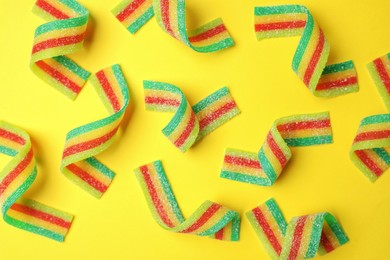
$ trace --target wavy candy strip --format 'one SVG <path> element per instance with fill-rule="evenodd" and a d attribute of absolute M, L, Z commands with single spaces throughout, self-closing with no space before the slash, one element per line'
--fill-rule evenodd
<path fill-rule="evenodd" d="M 299 5 L 283 5 L 279 6 L 255 7 L 255 31 L 258 40 L 269 38 L 296 36 L 301 36 L 301 38 L 294 56 L 292 64 L 293 70 L 315 96 L 326 97 L 332 97 L 358 91 L 358 87 L 357 74 L 353 62 L 351 61 L 326 66 L 329 54 L 330 46 L 323 32 L 316 22 L 307 8 Z"/>
<path fill-rule="evenodd" d="M 389 53 L 385 55 L 376 59 L 368 64 L 367 63 L 367 67 L 374 82 L 388 110 L 390 111 L 390 53 Z"/>
<path fill-rule="evenodd" d="M 23 130 L 3 121 L 0 121 L 0 153 L 7 155 L 12 157 L 11 161 L 4 167 L 0 173 L 0 202 L 3 219 L 9 224 L 21 229 L 34 233 L 59 241 L 63 241 L 70 228 L 73 219 L 72 215 L 58 210 L 35 201 L 21 197 L 33 183 L 37 175 L 36 161 L 33 154 L 33 150 L 29 135 Z"/>
<path fill-rule="evenodd" d="M 281 118 L 275 121 L 264 142 L 258 154 L 234 149 L 227 149 L 225 155 L 220 177 L 237 181 L 254 184 L 262 186 L 272 186 L 287 164 L 291 157 L 291 151 L 289 147 L 293 147 L 308 146 L 331 143 L 333 140 L 329 112 L 290 116 Z"/>
<path fill-rule="evenodd" d="M 197 52 L 212 52 L 221 50 L 233 46 L 234 42 L 220 18 L 214 20 L 194 30 L 187 31 L 186 15 L 185 0 L 124 0 L 118 5 L 112 11 L 115 16 L 125 27 L 129 32 L 133 34 L 139 30 L 143 25 L 155 15 L 159 25 L 163 30 L 176 39 L 182 42 Z"/>
<path fill-rule="evenodd" d="M 267 252 L 272 259 L 305 259 L 315 257 L 317 252 L 321 255 L 328 253 L 340 246 L 348 242 L 349 240 L 342 228 L 334 216 L 327 212 L 295 217 L 287 224 L 282 213 L 274 199 L 270 199 L 261 205 L 246 213 L 247 217 Z"/>
<path fill-rule="evenodd" d="M 240 112 L 228 89 L 224 87 L 218 90 L 199 102 L 195 106 L 191 107 L 184 94 L 178 87 L 166 83 L 150 81 L 144 81 L 145 102 L 147 111 L 174 112 L 174 116 L 168 124 L 162 131 L 165 136 L 178 148 L 183 152 L 187 151 L 193 144 L 226 122 L 240 113 Z"/>
<path fill-rule="evenodd" d="M 119 65 L 114 65 L 98 72 L 90 79 L 103 103 L 109 112 L 110 116 L 74 129 L 67 134 L 65 144 L 61 166 L 61 170 L 66 177 L 95 197 L 100 198 L 107 189 L 115 175 L 113 171 L 97 160 L 94 156 L 106 150 L 114 141 L 114 137 L 120 126 L 130 99 L 129 94 L 128 87 Z"/>
<path fill-rule="evenodd" d="M 33 12 L 49 22 L 38 27 L 35 32 L 30 66 L 32 70 L 38 77 L 64 94 L 71 99 L 75 99 L 90 75 L 90 73 L 64 55 L 71 54 L 81 49 L 85 37 L 89 14 L 87 10 L 77 2 L 73 0 L 38 0 L 33 7 Z"/>
<path fill-rule="evenodd" d="M 350 158 L 357 168 L 373 182 L 377 180 L 384 172 L 386 172 L 390 165 L 390 114 L 381 114 L 364 118 L 361 122 L 356 136 L 353 142 L 350 153 Z"/>
<path fill-rule="evenodd" d="M 240 217 L 238 213 L 219 204 L 210 201 L 206 201 L 187 219 L 185 219 L 179 207 L 164 170 L 161 161 L 157 161 L 140 167 L 135 170 L 135 174 L 143 191 L 149 208 L 156 222 L 163 228 L 172 232 L 193 234 L 200 236 L 208 236 L 215 239 L 229 241 L 238 241 L 240 228 Z"/>

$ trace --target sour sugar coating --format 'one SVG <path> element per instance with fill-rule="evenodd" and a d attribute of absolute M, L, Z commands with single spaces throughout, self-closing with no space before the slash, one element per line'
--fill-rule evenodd
<path fill-rule="evenodd" d="M 32 70 L 38 77 L 64 94 L 71 99 L 75 99 L 83 87 L 90 74 L 90 73 L 64 55 L 75 53 L 82 48 L 88 22 L 89 12 L 77 2 L 73 0 L 38 0 L 33 7 L 33 12 L 44 19 L 49 22 L 38 27 L 35 32 L 30 66 Z"/>
<path fill-rule="evenodd" d="M 219 204 L 209 201 L 205 201 L 189 218 L 185 219 L 180 209 L 163 168 L 161 161 L 155 161 L 155 162 L 136 168 L 135 173 L 143 192 L 152 215 L 156 222 L 164 229 L 174 232 L 192 234 L 200 236 L 207 236 L 215 239 L 229 241 L 239 241 L 240 217 L 238 212 L 229 209 Z"/>
<path fill-rule="evenodd" d="M 62 242 L 69 230 L 73 219 L 72 215 L 58 210 L 40 203 L 36 201 L 24 198 L 23 195 L 33 183 L 37 175 L 37 169 L 32 146 L 28 133 L 21 129 L 4 121 L 0 121 L 0 153 L 7 155 L 12 157 L 11 161 L 0 171 L 0 201 L 1 211 L 4 221 L 13 226 L 34 233 Z"/>
<path fill-rule="evenodd" d="M 360 171 L 373 182 L 377 180 L 382 174 L 386 172 L 390 165 L 390 114 L 381 114 L 367 117 L 362 120 L 358 129 L 358 131 L 351 148 L 350 155 L 351 160 Z"/>
<path fill-rule="evenodd" d="M 110 115 L 103 119 L 79 127 L 72 130 L 67 134 L 62 158 L 61 169 L 62 173 L 69 179 L 92 195 L 98 198 L 102 196 L 107 189 L 115 175 L 113 171 L 97 160 L 94 156 L 106 150 L 114 141 L 114 137 L 120 126 L 130 99 L 129 94 L 128 87 L 123 74 L 119 65 L 113 65 L 98 72 L 90 78 L 100 98 Z"/>
<path fill-rule="evenodd" d="M 221 19 L 218 18 L 193 30 L 187 30 L 186 15 L 185 0 L 124 0 L 118 5 L 112 11 L 115 16 L 125 27 L 129 32 L 133 34 L 139 30 L 143 25 L 155 15 L 158 23 L 163 30 L 174 38 L 182 42 L 197 52 L 212 52 L 221 50 L 233 46 L 234 42 Z"/>
<path fill-rule="evenodd" d="M 225 155 L 220 176 L 227 179 L 263 186 L 272 186 L 292 156 L 290 147 L 308 146 L 331 143 L 333 140 L 329 112 L 322 112 L 324 113 L 297 115 L 281 118 L 275 121 L 264 142 L 258 153 L 249 152 L 233 149 L 227 149 Z"/>
<path fill-rule="evenodd" d="M 388 111 L 390 111 L 390 53 L 376 59 L 368 64 L 367 63 L 367 67 L 374 82 L 386 106 Z"/>
<path fill-rule="evenodd" d="M 342 228 L 334 216 L 327 212 L 312 214 L 293 218 L 288 224 L 274 199 L 270 199 L 261 205 L 246 213 L 248 219 L 271 259 L 306 259 L 315 257 L 317 252 L 321 255 L 328 253 L 340 246 L 348 242 L 349 240 Z"/>
<path fill-rule="evenodd" d="M 299 43 L 292 62 L 292 68 L 297 75 L 315 96 L 326 97 L 332 97 L 358 91 L 358 87 L 357 74 L 353 62 L 349 61 L 331 65 L 326 65 L 329 56 L 330 46 L 322 30 L 318 25 L 309 11 L 306 7 L 298 5 L 283 5 L 279 6 L 255 7 L 255 31 L 258 40 L 269 38 L 296 36 L 301 36 Z"/>
<path fill-rule="evenodd" d="M 174 112 L 174 116 L 168 124 L 162 131 L 165 136 L 178 148 L 183 152 L 187 151 L 193 144 L 226 122 L 240 113 L 240 111 L 229 91 L 228 88 L 224 87 L 218 90 L 191 107 L 184 94 L 178 87 L 166 83 L 150 81 L 144 81 L 144 88 L 146 109 L 151 111 Z"/>

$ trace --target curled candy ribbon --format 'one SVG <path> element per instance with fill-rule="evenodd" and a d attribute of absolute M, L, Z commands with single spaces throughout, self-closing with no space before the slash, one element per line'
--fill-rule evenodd
<path fill-rule="evenodd" d="M 267 137 L 258 154 L 234 149 L 227 149 L 225 155 L 220 177 L 232 180 L 264 186 L 272 186 L 292 156 L 290 147 L 308 146 L 331 143 L 333 140 L 329 112 L 322 113 L 290 116 L 276 120 L 268 134 Z"/>
<path fill-rule="evenodd" d="M 74 0 L 39 0 L 34 5 L 33 12 L 49 22 L 38 27 L 35 32 L 30 66 L 32 70 L 38 77 L 64 94 L 71 99 L 75 99 L 90 75 L 90 73 L 64 55 L 73 53 L 82 48 L 83 42 L 85 37 L 89 13 L 86 9 Z"/>
<path fill-rule="evenodd" d="M 255 14 L 255 31 L 258 40 L 281 37 L 295 36 L 302 35 L 292 62 L 293 70 L 315 96 L 328 97 L 337 96 L 358 91 L 357 74 L 353 62 L 349 61 L 337 64 L 330 65 L 326 65 L 328 59 L 330 47 L 328 42 L 323 32 L 314 19 L 306 7 L 298 5 L 283 5 L 279 6 L 256 7 L 254 12 Z"/>
<path fill-rule="evenodd" d="M 200 236 L 208 236 L 215 239 L 229 241 L 238 241 L 239 237 L 240 223 L 240 217 L 238 213 L 219 204 L 210 201 L 206 201 L 187 219 L 184 218 L 173 193 L 171 187 L 164 170 L 161 161 L 157 161 L 140 167 L 135 170 L 135 174 L 143 191 L 148 205 L 153 217 L 161 227 L 172 232 L 194 234 Z"/>
<path fill-rule="evenodd" d="M 114 8 L 112 12 L 121 23 L 126 27 L 128 31 L 134 34 L 137 31 L 149 20 L 155 15 L 159 25 L 163 30 L 176 39 L 198 52 L 212 52 L 224 49 L 233 46 L 234 42 L 220 18 L 214 20 L 194 30 L 187 31 L 185 0 L 126 0 L 121 2 L 118 6 Z"/>
<path fill-rule="evenodd" d="M 350 153 L 350 158 L 357 168 L 361 171 L 373 182 L 377 180 L 390 166 L 390 114 L 383 114 L 379 115 L 375 115 L 364 118 L 360 124 L 357 134 L 353 142 Z"/>
<path fill-rule="evenodd" d="M 386 106 L 388 111 L 390 111 L 390 53 L 376 59 L 368 64 L 367 63 L 367 67 L 373 80 L 374 80 L 376 86 Z"/>
<path fill-rule="evenodd" d="M 74 129 L 67 134 L 65 144 L 61 166 L 61 170 L 66 177 L 98 199 L 107 189 L 115 175 L 112 171 L 94 157 L 96 155 L 107 149 L 114 142 L 114 137 L 120 126 L 130 99 L 129 94 L 128 87 L 119 65 L 114 65 L 96 73 L 91 79 L 96 91 L 110 114 L 111 115 L 105 118 Z"/>
<path fill-rule="evenodd" d="M 0 202 L 3 219 L 9 224 L 21 229 L 31 232 L 59 241 L 63 241 L 70 228 L 73 218 L 70 214 L 63 212 L 30 199 L 22 198 L 23 195 L 33 183 L 37 175 L 36 161 L 33 154 L 33 150 L 29 135 L 25 131 L 5 122 L 0 121 L 0 152 L 4 154 L 12 157 L 11 161 L 4 167 L 0 173 Z"/>
<path fill-rule="evenodd" d="M 165 136 L 178 148 L 183 152 L 187 151 L 193 144 L 226 122 L 240 113 L 240 112 L 228 89 L 224 87 L 218 90 L 199 102 L 195 106 L 191 107 L 184 94 L 178 87 L 166 83 L 149 81 L 144 81 L 144 86 L 146 109 L 152 111 L 175 112 L 174 116 L 168 124 L 162 131 Z"/>
<path fill-rule="evenodd" d="M 288 225 L 284 218 L 282 213 L 274 199 L 270 199 L 263 204 L 246 213 L 247 217 L 267 252 L 272 259 L 305 259 L 315 257 L 317 252 L 321 255 L 331 252 L 336 248 L 348 242 L 348 238 L 340 225 L 332 214 L 325 212 L 297 217 L 292 218 Z"/>

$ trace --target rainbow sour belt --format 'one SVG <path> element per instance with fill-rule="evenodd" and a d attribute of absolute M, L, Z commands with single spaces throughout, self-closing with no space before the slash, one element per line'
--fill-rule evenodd
<path fill-rule="evenodd" d="M 59 241 L 63 241 L 70 228 L 73 218 L 70 214 L 63 212 L 29 199 L 22 198 L 22 196 L 33 183 L 37 175 L 36 162 L 33 153 L 33 148 L 29 136 L 25 131 L 5 122 L 0 121 L 0 152 L 6 155 L 13 157 L 9 163 L 3 168 L 0 174 L 0 202 L 3 219 L 9 224 L 22 229 Z"/>
<path fill-rule="evenodd" d="M 267 137 L 258 154 L 234 149 L 227 149 L 225 155 L 220 177 L 232 180 L 254 184 L 262 186 L 272 186 L 287 164 L 291 157 L 291 152 L 290 147 L 308 146 L 322 144 L 327 144 L 332 142 L 332 133 L 329 112 L 315 114 L 297 115 L 281 118 L 275 121 Z"/>
<path fill-rule="evenodd" d="M 49 22 L 38 27 L 35 32 L 34 40 L 30 65 L 33 72 L 44 81 L 57 89 L 71 99 L 75 99 L 90 75 L 90 73 L 82 68 L 64 55 L 73 53 L 82 48 L 87 26 L 89 13 L 86 9 L 74 0 L 38 0 L 33 8 L 33 12 Z"/>
<path fill-rule="evenodd" d="M 178 87 L 166 83 L 149 81 L 144 81 L 144 86 L 146 109 L 152 111 L 171 112 L 175 112 L 174 116 L 168 124 L 162 131 L 165 136 L 178 148 L 183 152 L 187 151 L 193 144 L 226 122 L 240 113 L 240 112 L 228 89 L 224 87 L 213 93 L 192 107 L 190 105 L 183 93 Z"/>
<path fill-rule="evenodd" d="M 372 63 L 367 64 L 367 67 L 371 75 L 372 79 L 373 79 L 384 102 L 389 112 L 390 110 L 390 53 L 388 53 L 388 54 L 378 58 L 371 62 Z"/>
<path fill-rule="evenodd" d="M 238 241 L 240 228 L 240 217 L 238 213 L 214 202 L 206 201 L 187 219 L 185 219 L 179 207 L 163 168 L 161 161 L 157 161 L 140 167 L 135 170 L 135 174 L 143 191 L 148 205 L 153 217 L 160 226 L 165 229 L 173 232 L 194 234 L 200 236 L 208 236 L 215 239 L 229 241 Z"/>
<path fill-rule="evenodd" d="M 113 143 L 115 134 L 118 130 L 129 102 L 129 93 L 127 85 L 119 65 L 114 65 L 96 73 L 91 79 L 96 91 L 110 114 L 111 115 L 105 118 L 74 129 L 67 134 L 66 139 L 61 166 L 61 170 L 66 177 L 94 196 L 99 198 L 107 189 L 115 175 L 112 171 L 93 157 L 106 149 Z"/>
<path fill-rule="evenodd" d="M 317 252 L 321 255 L 328 253 L 349 241 L 342 228 L 335 218 L 329 213 L 325 212 L 297 217 L 295 217 L 287 224 L 280 209 L 273 198 L 263 204 L 246 213 L 247 217 L 263 245 L 269 255 L 273 259 L 305 259 L 315 257 Z"/>
<path fill-rule="evenodd" d="M 350 155 L 352 162 L 373 182 L 385 172 L 390 167 L 390 114 L 383 114 L 379 115 L 375 115 L 364 118 L 360 124 L 358 131 L 351 148 Z"/>
<path fill-rule="evenodd" d="M 357 75 L 352 61 L 326 66 L 330 48 L 329 44 L 323 32 L 315 21 L 307 8 L 303 6 L 295 5 L 284 5 L 280 6 L 256 7 L 254 12 L 255 14 L 255 31 L 258 40 L 269 38 L 296 36 L 302 35 L 293 59 L 292 66 L 293 70 L 315 96 L 327 97 L 331 97 L 358 91 Z"/>
<path fill-rule="evenodd" d="M 114 8 L 112 12 L 121 23 L 126 27 L 129 32 L 133 34 L 155 15 L 159 25 L 166 32 L 173 37 L 182 42 L 197 52 L 212 52 L 224 49 L 233 46 L 234 42 L 220 18 L 214 20 L 196 29 L 187 32 L 186 15 L 185 0 L 126 0 L 121 2 L 118 6 Z"/>

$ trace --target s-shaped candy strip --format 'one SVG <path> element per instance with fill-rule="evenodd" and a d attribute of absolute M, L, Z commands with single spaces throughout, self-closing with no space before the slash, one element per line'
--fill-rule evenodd
<path fill-rule="evenodd" d="M 118 20 L 126 27 L 128 31 L 134 34 L 137 31 L 149 20 L 155 15 L 159 25 L 166 32 L 173 37 L 182 42 L 197 52 L 212 52 L 224 49 L 233 46 L 234 42 L 220 18 L 214 20 L 194 30 L 187 31 L 186 16 L 185 0 L 124 0 L 116 7 L 112 11 Z"/>
<path fill-rule="evenodd" d="M 163 228 L 173 232 L 194 234 L 200 236 L 208 236 L 215 239 L 230 241 L 238 241 L 240 228 L 240 217 L 238 213 L 214 202 L 206 201 L 187 219 L 185 219 L 179 207 L 164 170 L 161 161 L 157 161 L 140 167 L 135 170 L 135 174 L 144 193 L 147 203 L 155 221 Z"/>
<path fill-rule="evenodd" d="M 329 112 L 322 113 L 290 116 L 281 118 L 275 121 L 267 137 L 258 154 L 234 149 L 227 149 L 225 155 L 220 176 L 232 180 L 264 186 L 272 186 L 277 179 L 292 156 L 290 147 L 308 146 L 322 144 L 327 144 L 332 142 L 332 133 Z"/>
<path fill-rule="evenodd" d="M 384 172 L 386 172 L 390 165 L 390 114 L 381 114 L 364 118 L 360 124 L 357 134 L 353 142 L 350 153 L 350 158 L 357 168 L 361 171 L 373 182 L 377 180 Z"/>
<path fill-rule="evenodd" d="M 317 252 L 321 255 L 331 252 L 336 248 L 348 242 L 349 240 L 342 228 L 334 216 L 327 212 L 307 215 L 293 218 L 288 225 L 284 218 L 282 213 L 274 199 L 270 199 L 263 204 L 246 213 L 247 217 L 267 252 L 272 259 L 290 259 L 288 260 L 314 258 Z"/>
<path fill-rule="evenodd" d="M 0 173 L 0 203 L 3 219 L 9 224 L 21 229 L 41 235 L 59 241 L 63 241 L 72 223 L 73 216 L 69 214 L 29 199 L 23 198 L 23 195 L 33 183 L 37 175 L 36 161 L 33 154 L 33 150 L 29 135 L 23 130 L 3 121 L 0 121 L 0 153 L 7 155 L 12 157 L 11 161 L 4 167 Z"/>
<path fill-rule="evenodd" d="M 356 70 L 352 61 L 326 66 L 329 54 L 330 46 L 323 32 L 316 22 L 307 8 L 299 5 L 283 5 L 279 6 L 255 7 L 255 31 L 258 40 L 269 38 L 295 36 L 302 35 L 294 56 L 292 64 L 293 70 L 315 96 L 328 97 L 332 97 L 358 91 L 358 86 Z"/>
<path fill-rule="evenodd" d="M 144 81 L 144 86 L 146 109 L 152 111 L 171 112 L 175 112 L 174 116 L 168 124 L 162 131 L 165 136 L 178 148 L 183 152 L 187 151 L 194 143 L 240 113 L 240 112 L 228 89 L 224 87 L 215 92 L 191 107 L 184 94 L 178 87 L 166 83 L 150 81 Z"/>
<path fill-rule="evenodd" d="M 32 70 L 38 77 L 64 94 L 71 99 L 75 99 L 90 75 L 90 73 L 64 55 L 73 53 L 82 48 L 87 26 L 89 13 L 86 9 L 77 2 L 73 0 L 38 0 L 33 8 L 33 12 L 49 22 L 38 27 L 35 32 L 30 66 Z"/>
<path fill-rule="evenodd" d="M 367 67 L 375 84 L 376 85 L 381 96 L 388 110 L 390 111 L 390 53 L 376 59 L 367 65 Z"/>
<path fill-rule="evenodd" d="M 96 91 L 110 114 L 111 115 L 105 118 L 74 129 L 67 134 L 66 139 L 61 166 L 61 170 L 66 177 L 98 199 L 107 189 L 115 175 L 112 171 L 94 157 L 96 155 L 107 149 L 114 142 L 114 137 L 120 126 L 130 99 L 129 94 L 128 87 L 119 65 L 114 65 L 96 73 L 91 79 Z"/>

